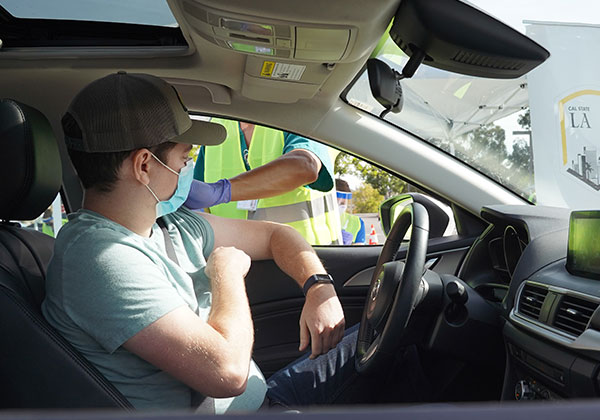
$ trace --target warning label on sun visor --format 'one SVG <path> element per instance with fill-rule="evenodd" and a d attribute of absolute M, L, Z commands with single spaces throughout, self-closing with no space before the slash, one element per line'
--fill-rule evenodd
<path fill-rule="evenodd" d="M 299 65 L 280 63 L 269 61 L 265 61 L 262 68 L 261 72 L 261 76 L 266 77 L 283 80 L 290 80 L 299 81 L 301 78 L 307 66 Z"/>

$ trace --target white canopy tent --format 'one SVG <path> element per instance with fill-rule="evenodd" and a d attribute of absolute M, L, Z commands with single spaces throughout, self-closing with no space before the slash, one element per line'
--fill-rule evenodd
<path fill-rule="evenodd" d="M 435 140 L 448 142 L 478 127 L 501 119 L 527 107 L 528 103 L 527 81 L 525 77 L 514 79 L 486 79 L 460 75 L 433 68 L 423 64 L 412 78 L 402 80 L 404 107 L 399 114 L 390 113 L 384 118 L 392 123 L 427 140 Z M 366 71 L 347 95 L 350 102 L 370 112 L 378 114 L 384 109 L 373 98 L 369 89 Z M 400 72 L 407 58 L 385 53 L 380 58 L 396 70 Z"/>

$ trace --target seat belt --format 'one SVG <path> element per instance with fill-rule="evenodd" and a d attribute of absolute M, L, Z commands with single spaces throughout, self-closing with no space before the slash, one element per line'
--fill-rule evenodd
<path fill-rule="evenodd" d="M 215 414 L 215 402 L 212 397 L 208 397 L 192 389 L 191 405 L 197 408 L 196 411 L 198 413 Z M 163 233 L 165 248 L 167 255 L 173 262 L 179 266 L 179 263 L 175 251 L 174 246 L 164 219 L 162 217 L 155 220 Z"/>
<path fill-rule="evenodd" d="M 166 224 L 162 217 L 156 220 L 156 221 L 163 233 L 163 234 L 167 256 L 176 264 L 179 265 L 178 259 L 177 258 L 172 240 L 170 237 Z"/>

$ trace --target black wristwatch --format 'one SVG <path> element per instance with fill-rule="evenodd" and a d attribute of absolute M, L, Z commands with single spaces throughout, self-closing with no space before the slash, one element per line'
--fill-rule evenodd
<path fill-rule="evenodd" d="M 334 281 L 330 274 L 314 274 L 307 279 L 303 286 L 303 292 L 305 296 L 310 288 L 311 287 L 316 283 L 328 283 L 333 285 Z"/>

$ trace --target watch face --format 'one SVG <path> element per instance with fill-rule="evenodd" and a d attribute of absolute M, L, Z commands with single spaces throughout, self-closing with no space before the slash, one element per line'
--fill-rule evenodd
<path fill-rule="evenodd" d="M 315 275 L 317 283 L 318 282 L 332 282 L 333 280 L 331 276 L 330 275 L 326 275 L 320 274 L 319 275 Z"/>

